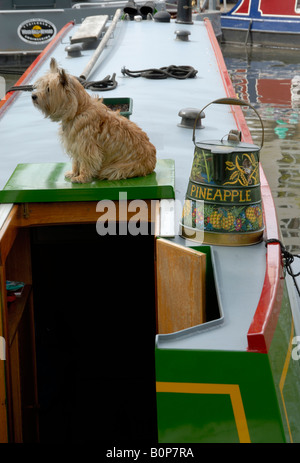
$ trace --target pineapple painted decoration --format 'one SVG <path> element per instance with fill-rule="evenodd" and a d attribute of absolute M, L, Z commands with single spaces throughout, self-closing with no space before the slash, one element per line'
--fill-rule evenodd
<path fill-rule="evenodd" d="M 253 232 L 261 229 L 263 225 L 263 215 L 261 205 L 251 205 L 246 207 L 240 206 L 225 207 L 220 205 L 210 205 L 200 202 L 187 199 L 186 198 L 183 210 L 182 223 L 187 226 L 200 230 L 212 232 L 234 233 Z"/>

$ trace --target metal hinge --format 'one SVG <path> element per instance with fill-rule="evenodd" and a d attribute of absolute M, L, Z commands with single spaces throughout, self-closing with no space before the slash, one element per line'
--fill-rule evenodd
<path fill-rule="evenodd" d="M 29 217 L 29 207 L 28 203 L 23 203 L 23 218 L 28 219 Z"/>

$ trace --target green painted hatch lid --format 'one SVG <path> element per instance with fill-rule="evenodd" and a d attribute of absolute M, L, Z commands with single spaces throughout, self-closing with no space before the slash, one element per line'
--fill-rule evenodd
<path fill-rule="evenodd" d="M 175 165 L 174 160 L 168 159 L 158 160 L 154 172 L 144 177 L 137 177 L 128 179 L 112 181 L 104 180 L 97 180 L 84 184 L 76 184 L 72 182 L 64 177 L 65 172 L 71 169 L 71 163 L 29 163 L 19 164 L 0 193 L 0 203 L 50 202 L 71 201 L 98 201 L 104 199 L 115 200 L 119 200 L 119 193 L 127 192 L 127 199 L 170 199 L 175 198 Z"/>

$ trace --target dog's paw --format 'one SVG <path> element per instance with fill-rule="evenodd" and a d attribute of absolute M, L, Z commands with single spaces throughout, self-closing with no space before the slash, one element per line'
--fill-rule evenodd
<path fill-rule="evenodd" d="M 90 179 L 82 175 L 77 175 L 79 176 L 74 176 L 71 178 L 71 182 L 74 183 L 88 183 L 92 181 L 92 179 Z"/>
<path fill-rule="evenodd" d="M 70 179 L 71 179 L 75 176 L 77 175 L 72 171 L 67 171 L 65 174 L 65 178 Z"/>

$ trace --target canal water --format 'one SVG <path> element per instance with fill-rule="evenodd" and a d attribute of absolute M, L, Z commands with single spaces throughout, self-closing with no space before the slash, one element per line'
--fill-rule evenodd
<path fill-rule="evenodd" d="M 236 93 L 238 97 L 252 104 L 258 111 L 264 124 L 265 140 L 261 155 L 261 162 L 266 176 L 270 185 L 276 207 L 283 243 L 289 251 L 295 254 L 300 253 L 300 111 L 300 62 L 299 51 L 261 48 L 257 47 L 229 46 L 221 45 L 223 56 Z M 261 135 L 261 126 L 256 114 L 250 109 L 246 109 L 245 115 L 254 143 L 260 145 Z M 6 88 L 12 86 L 20 75 L 5 74 Z"/>
<path fill-rule="evenodd" d="M 252 104 L 258 112 L 263 122 L 265 140 L 260 159 L 266 176 L 270 186 L 276 207 L 283 242 L 287 249 L 294 254 L 300 254 L 300 62 L 299 51 L 252 47 L 222 45 L 222 50 L 226 65 L 238 98 L 242 99 Z M 253 110 L 248 109 L 244 112 L 254 143 L 260 145 L 262 133 L 261 125 Z"/>

